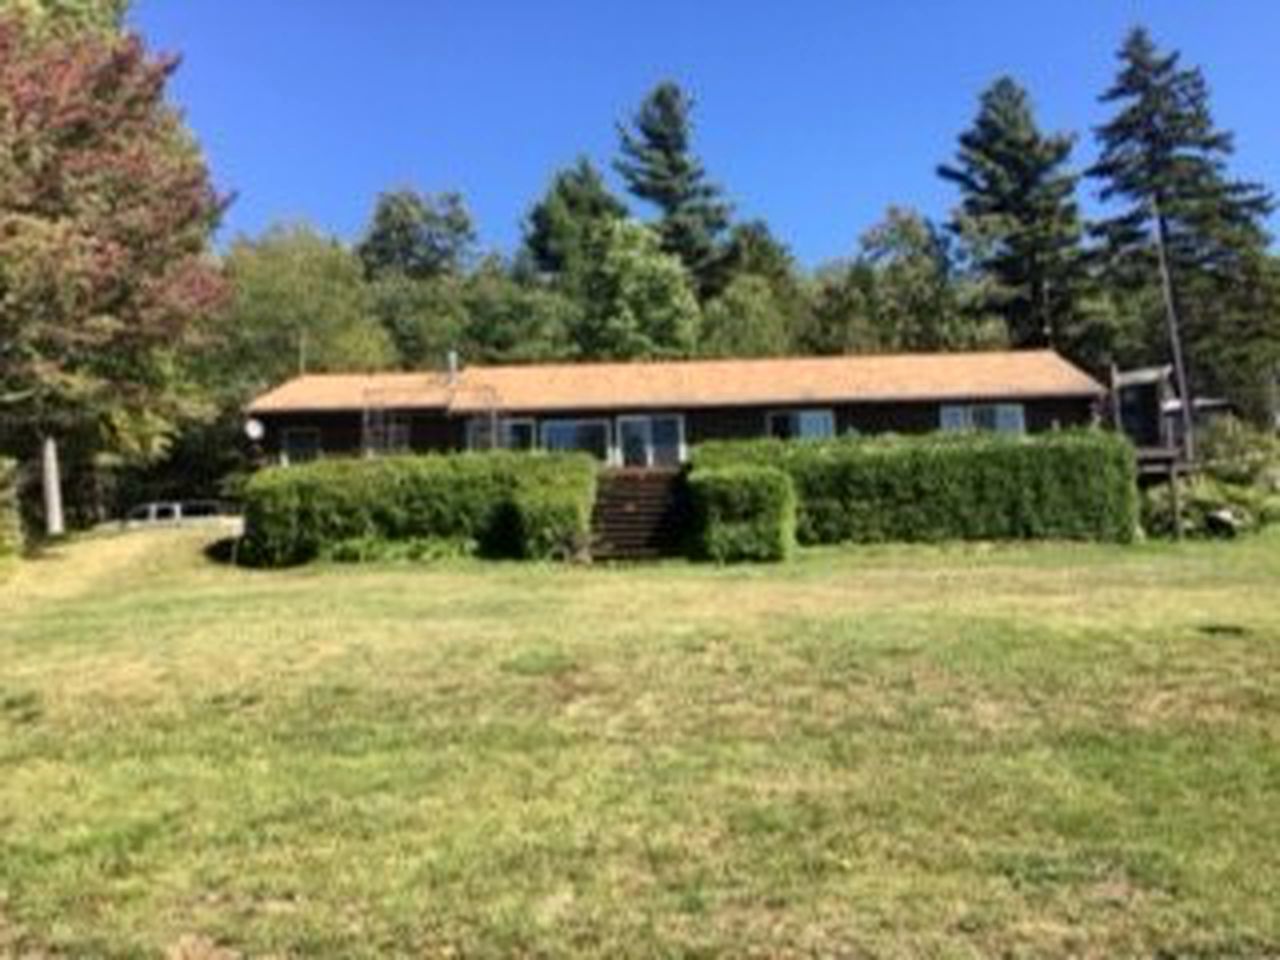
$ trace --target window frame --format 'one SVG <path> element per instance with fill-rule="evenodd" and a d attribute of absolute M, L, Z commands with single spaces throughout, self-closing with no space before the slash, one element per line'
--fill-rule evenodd
<path fill-rule="evenodd" d="M 765 431 L 767 437 L 784 440 L 817 441 L 834 439 L 836 435 L 836 420 L 834 408 L 829 407 L 805 407 L 773 410 L 766 412 Z M 828 426 L 828 430 L 820 435 L 804 435 L 798 429 L 806 415 L 822 415 Z M 783 438 L 776 433 L 774 425 L 780 418 L 792 418 L 798 430 Z"/>
<path fill-rule="evenodd" d="M 1014 436 L 1027 435 L 1026 403 L 994 402 L 940 404 L 938 426 L 940 431 L 949 433 L 964 432 L 989 433 Z M 977 421 L 978 411 L 990 411 L 993 426 L 982 426 Z M 1016 427 L 1007 429 L 1001 425 L 1006 415 L 1011 415 L 1012 411 L 1017 423 Z"/>
<path fill-rule="evenodd" d="M 579 428 L 585 425 L 598 425 L 604 428 L 605 454 L 601 462 L 608 464 L 614 464 L 616 455 L 615 438 L 612 419 L 606 417 L 600 418 L 543 418 L 538 427 L 538 437 L 540 449 L 552 452 L 586 452 L 594 455 L 595 451 L 578 447 L 568 449 L 562 448 L 554 448 L 547 442 L 547 433 L 549 429 L 570 424 Z"/>
<path fill-rule="evenodd" d="M 616 418 L 615 446 L 616 450 L 615 458 L 618 466 L 625 466 L 625 453 L 622 436 L 625 423 L 646 423 L 645 463 L 638 468 L 647 468 L 679 466 L 688 461 L 687 423 L 685 414 L 677 412 L 661 412 L 659 413 L 631 414 L 621 415 Z M 676 422 L 679 439 L 676 450 L 677 461 L 674 465 L 656 463 L 655 453 L 656 447 L 653 434 L 655 420 L 670 420 Z"/>

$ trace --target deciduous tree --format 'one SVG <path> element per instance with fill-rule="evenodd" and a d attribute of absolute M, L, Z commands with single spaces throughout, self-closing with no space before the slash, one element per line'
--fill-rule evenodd
<path fill-rule="evenodd" d="M 91 428 L 106 449 L 140 456 L 158 450 L 183 406 L 184 358 L 198 329 L 197 319 L 221 303 L 225 287 L 209 252 L 209 239 L 223 208 L 202 158 L 164 94 L 177 61 L 150 55 L 139 39 L 98 32 L 32 32 L 21 15 L 0 14 L 0 404 L 8 418 L 52 442 L 59 434 Z"/>
<path fill-rule="evenodd" d="M 626 220 L 603 222 L 590 238 L 589 264 L 584 283 L 584 309 L 572 334 L 578 354 L 587 358 L 621 359 L 690 356 L 696 348 L 701 318 L 697 301 L 680 260 L 663 252 L 655 233 L 643 224 Z"/>

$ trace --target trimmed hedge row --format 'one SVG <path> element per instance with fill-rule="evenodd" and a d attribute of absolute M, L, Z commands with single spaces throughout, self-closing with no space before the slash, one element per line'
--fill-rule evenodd
<path fill-rule="evenodd" d="M 241 554 L 249 564 L 285 567 L 321 557 L 377 555 L 371 544 L 434 541 L 469 542 L 484 553 L 497 556 L 550 557 L 578 552 L 588 541 L 596 484 L 596 465 L 588 455 L 547 455 L 496 452 L 361 460 L 327 460 L 300 466 L 263 470 L 244 487 L 245 533 Z"/>
<path fill-rule="evenodd" d="M 748 465 L 696 470 L 687 478 L 695 522 L 692 540 L 695 557 L 721 563 L 749 561 L 764 562 L 785 560 L 794 550 L 796 525 L 796 499 L 792 482 L 786 474 L 776 468 Z"/>
<path fill-rule="evenodd" d="M 12 460 L 0 459 L 0 558 L 17 555 L 21 551 L 23 543 L 17 470 L 17 464 Z"/>
<path fill-rule="evenodd" d="M 788 442 L 773 440 L 710 443 L 694 449 L 694 469 L 716 469 L 738 465 L 774 466 L 792 479 L 798 502 L 797 534 L 801 543 L 1040 539 L 1065 539 L 1128 542 L 1135 538 L 1139 524 L 1135 458 L 1127 439 L 1092 429 L 1021 437 L 973 434 L 914 437 L 847 438 L 823 442 Z"/>

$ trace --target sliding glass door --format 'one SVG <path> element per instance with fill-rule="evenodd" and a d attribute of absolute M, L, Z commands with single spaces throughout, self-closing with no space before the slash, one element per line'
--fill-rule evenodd
<path fill-rule="evenodd" d="M 680 415 L 654 415 L 650 416 L 630 416 L 618 418 L 619 459 L 623 467 L 674 467 L 682 464 L 684 452 L 684 420 Z"/>

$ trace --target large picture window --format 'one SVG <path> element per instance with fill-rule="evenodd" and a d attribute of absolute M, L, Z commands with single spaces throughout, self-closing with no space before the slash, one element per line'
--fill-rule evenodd
<path fill-rule="evenodd" d="M 940 427 L 944 432 L 972 431 L 1022 434 L 1026 432 L 1025 409 L 1022 404 L 961 404 L 957 405 L 945 405 L 941 408 Z"/>
<path fill-rule="evenodd" d="M 563 419 L 543 421 L 541 430 L 543 449 L 554 452 L 567 452 L 578 451 L 589 452 L 602 461 L 609 461 L 611 441 L 609 424 L 608 420 L 583 420 Z"/>
<path fill-rule="evenodd" d="M 771 412 L 767 415 L 767 431 L 769 436 L 781 439 L 827 439 L 835 436 L 834 414 L 831 409 L 803 409 Z"/>

